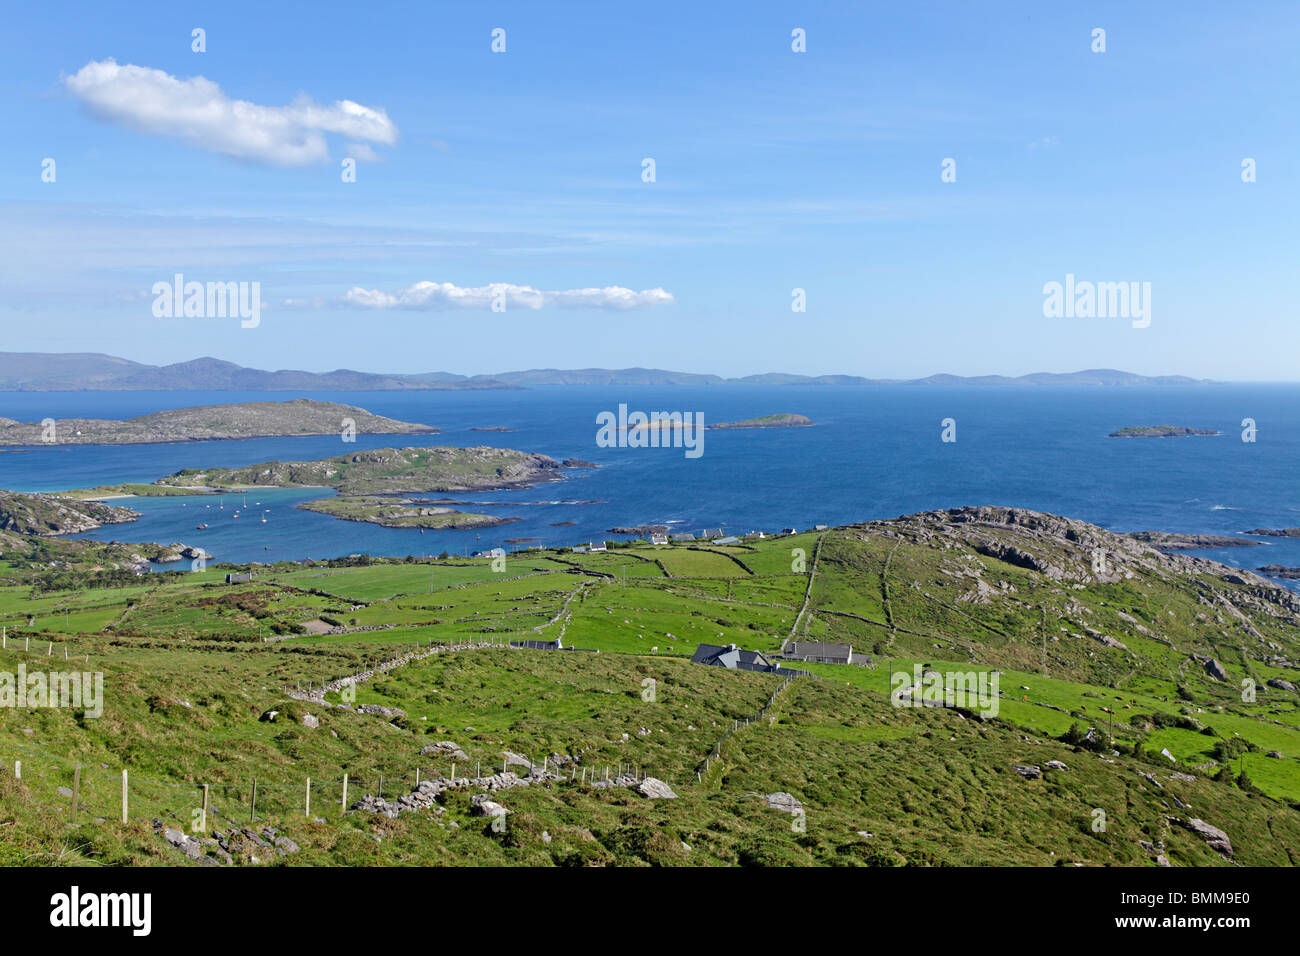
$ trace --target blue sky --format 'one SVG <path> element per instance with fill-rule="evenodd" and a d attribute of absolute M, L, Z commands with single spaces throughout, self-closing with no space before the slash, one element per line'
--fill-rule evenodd
<path fill-rule="evenodd" d="M 1060 371 L 1099 366 L 1240 380 L 1293 380 L 1300 347 L 1295 294 L 1300 146 L 1295 114 L 1300 6 L 1293 3 L 542 4 L 316 4 L 295 9 L 240 3 L 16 6 L 0 39 L 0 79 L 8 114 L 0 155 L 0 279 L 7 351 L 100 351 L 159 364 L 208 354 L 255 367 L 480 373 L 527 367 L 649 366 L 735 375 L 766 371 L 902 376 Z M 265 307 L 257 329 L 223 318 L 154 318 L 152 286 L 180 272 L 190 281 L 259 281 Z M 1082 280 L 1150 282 L 1151 326 L 1137 329 L 1125 318 L 1044 318 L 1043 285 L 1069 274 Z M 524 287 L 493 313 L 481 288 Z M 340 162 L 358 156 L 357 182 L 342 183 Z M 792 288 L 806 289 L 807 312 L 791 312 Z M 956 159 L 957 182 L 941 182 L 941 161 Z M 791 51 L 792 29 L 806 30 L 807 53 Z M 1255 159 L 1257 182 L 1242 183 L 1241 161 Z M 191 51 L 193 28 L 205 29 L 207 52 Z M 643 158 L 655 159 L 656 182 L 642 182 Z M 1096 27 L 1106 29 L 1106 52 L 1091 51 Z M 490 50 L 496 27 L 506 30 L 504 54 Z M 55 159 L 56 181 L 42 182 L 43 159 Z"/>

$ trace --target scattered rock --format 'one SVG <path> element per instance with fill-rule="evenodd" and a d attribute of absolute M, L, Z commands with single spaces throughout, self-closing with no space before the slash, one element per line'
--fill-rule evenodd
<path fill-rule="evenodd" d="M 1017 774 L 1026 779 L 1037 779 L 1041 778 L 1041 768 L 1034 765 L 1013 765 L 1013 771 Z"/>
<path fill-rule="evenodd" d="M 275 839 L 274 845 L 279 852 L 283 854 L 295 854 L 300 851 L 300 847 L 292 840 L 287 837 L 280 836 Z"/>
<path fill-rule="evenodd" d="M 654 799 L 676 799 L 677 795 L 667 784 L 653 777 L 647 777 L 634 787 L 635 791 L 643 797 Z"/>
<path fill-rule="evenodd" d="M 777 792 L 760 797 L 767 807 L 790 813 L 797 813 L 802 810 L 802 803 L 790 794 L 785 792 Z"/>
<path fill-rule="evenodd" d="M 1188 829 L 1202 837 L 1210 848 L 1229 858 L 1233 858 L 1233 849 L 1228 835 L 1223 831 L 1197 818 L 1193 818 L 1186 822 L 1178 821 Z"/>

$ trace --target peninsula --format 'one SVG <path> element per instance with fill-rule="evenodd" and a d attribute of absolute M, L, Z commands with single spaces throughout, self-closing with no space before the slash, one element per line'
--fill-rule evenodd
<path fill-rule="evenodd" d="M 413 447 L 372 449 L 318 460 L 304 461 L 271 461 L 235 468 L 184 469 L 155 482 L 159 485 L 199 490 L 268 487 L 331 487 L 342 495 L 415 494 L 433 491 L 448 492 L 513 489 L 564 478 L 560 472 L 566 465 L 546 455 L 482 446 L 467 448 L 439 447 Z"/>
<path fill-rule="evenodd" d="M 26 423 L 0 417 L 0 445 L 115 445 L 327 435 L 359 434 L 434 434 L 440 430 L 427 425 L 405 422 L 376 415 L 360 407 L 306 399 L 298 399 L 282 402 L 254 402 L 172 409 L 124 420 L 69 418 Z"/>

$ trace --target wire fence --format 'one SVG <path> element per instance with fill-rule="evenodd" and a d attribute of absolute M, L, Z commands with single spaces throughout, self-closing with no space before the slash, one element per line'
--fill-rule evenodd
<path fill-rule="evenodd" d="M 713 766 L 718 765 L 722 762 L 723 748 L 732 736 L 756 722 L 766 719 L 775 706 L 779 697 L 794 681 L 804 677 L 814 677 L 804 671 L 788 676 L 772 693 L 767 701 L 756 713 L 751 716 L 734 720 L 731 726 L 724 731 L 710 753 L 696 770 L 695 778 L 697 783 L 708 783 L 711 776 L 710 772 Z"/>
<path fill-rule="evenodd" d="M 0 747 L 0 776 L 12 774 L 33 795 L 34 801 L 67 816 L 69 822 L 124 823 L 140 820 L 194 833 L 280 822 L 291 818 L 326 819 L 354 813 L 353 806 L 367 795 L 394 802 L 417 789 L 424 780 L 456 781 L 457 787 L 484 785 L 493 774 L 509 772 L 511 765 L 544 772 L 538 781 L 585 786 L 601 786 L 630 776 L 638 782 L 653 775 L 637 764 L 582 765 L 571 759 L 558 766 L 546 755 L 538 763 L 507 759 L 487 765 L 465 761 L 436 762 L 392 775 L 372 770 L 362 774 L 341 771 L 328 778 L 250 778 L 238 781 L 194 782 L 161 780 L 107 764 L 57 755 L 30 743 L 14 742 Z"/>

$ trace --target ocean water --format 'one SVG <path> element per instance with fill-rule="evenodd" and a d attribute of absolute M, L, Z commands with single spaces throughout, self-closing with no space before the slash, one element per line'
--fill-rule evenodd
<path fill-rule="evenodd" d="M 264 490 L 215 502 L 212 498 L 135 499 L 126 503 L 143 514 L 136 523 L 104 527 L 91 538 L 199 544 L 219 559 L 237 562 L 330 557 L 360 552 L 402 556 L 516 547 L 505 540 L 526 538 L 539 545 L 569 545 L 606 537 L 615 525 L 667 524 L 676 532 L 722 527 L 728 533 L 846 523 L 960 505 L 996 504 L 1019 506 L 1080 518 L 1117 531 L 1152 530 L 1233 534 L 1252 528 L 1300 526 L 1300 386 L 1218 385 L 1213 386 L 1108 388 L 939 386 L 573 387 L 514 391 L 303 393 L 163 392 L 0 393 L 0 416 L 22 420 L 73 417 L 120 418 L 191 405 L 307 397 L 356 405 L 387 416 L 439 426 L 438 436 L 359 436 L 353 445 L 336 436 L 129 446 L 59 446 L 0 451 L 0 487 L 25 491 L 50 491 L 129 481 L 149 481 L 183 468 L 324 457 L 364 448 L 411 444 L 492 445 L 592 461 L 601 467 L 567 471 L 565 480 L 516 491 L 451 495 L 466 509 L 520 519 L 514 523 L 476 532 L 384 528 L 301 511 L 293 504 L 332 492 L 313 490 Z M 597 415 L 623 404 L 631 410 L 702 412 L 706 424 L 786 411 L 805 414 L 817 424 L 810 428 L 705 432 L 702 456 L 688 459 L 682 448 L 607 448 L 596 445 Z M 1300 566 L 1300 540 L 1263 539 L 1260 547 L 1197 552 L 1244 568 L 1273 563 Z M 1115 428 L 1140 424 L 1172 424 L 1221 430 L 1219 437 L 1125 440 L 1106 438 Z M 1240 440 L 1244 417 L 1258 423 L 1255 443 Z M 956 419 L 956 442 L 940 441 L 944 418 Z M 513 432 L 471 432 L 474 426 L 507 426 Z"/>

